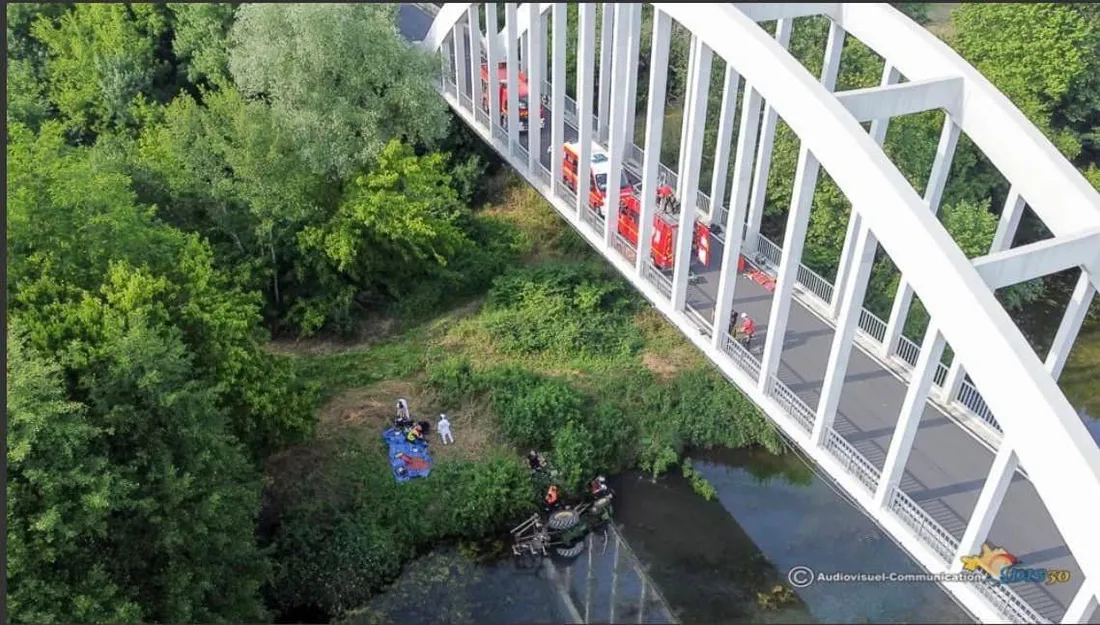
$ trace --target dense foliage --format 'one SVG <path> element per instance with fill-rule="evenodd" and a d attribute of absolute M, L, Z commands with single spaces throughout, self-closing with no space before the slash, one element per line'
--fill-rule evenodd
<path fill-rule="evenodd" d="M 438 464 L 429 481 L 417 480 L 404 484 L 394 482 L 384 455 L 347 438 L 323 446 L 315 463 L 307 468 L 286 492 L 279 492 L 280 520 L 272 530 L 277 568 L 267 590 L 273 604 L 285 612 L 332 615 L 360 606 L 400 572 L 401 566 L 421 549 L 441 539 L 478 536 L 502 528 L 529 511 L 534 502 L 531 482 L 522 466 L 512 458 L 497 456 L 477 462 L 454 462 Z"/>
<path fill-rule="evenodd" d="M 763 415 L 712 369 L 692 364 L 662 378 L 642 364 L 642 351 L 651 347 L 637 320 L 646 312 L 631 288 L 594 263 L 582 262 L 584 240 L 553 225 L 559 260 L 519 265 L 522 253 L 547 244 L 540 235 L 478 208 L 500 192 L 485 180 L 500 164 L 483 143 L 451 118 L 429 83 L 435 60 L 404 42 L 396 27 L 396 5 L 107 4 L 8 4 L 7 13 L 8 425 L 8 603 L 12 622 L 258 622 L 295 614 L 332 615 L 361 604 L 433 541 L 483 535 L 529 511 L 532 486 L 518 459 L 496 447 L 482 459 L 440 461 L 429 480 L 395 485 L 376 439 L 315 437 L 317 405 L 341 388 L 419 375 L 444 404 L 482 403 L 507 447 L 547 449 L 565 485 L 575 489 L 594 474 L 637 466 L 659 475 L 694 447 L 759 445 L 778 451 L 778 437 Z M 973 5 L 955 8 L 953 44 L 1015 102 L 1097 186 L 1100 14 L 1092 4 Z M 475 294 L 486 295 L 484 309 L 465 326 L 483 354 L 394 343 L 316 361 L 276 354 L 270 338 L 354 332 L 371 316 L 418 321 Z M 971 257 L 987 251 L 1007 186 L 979 150 L 961 140 L 940 212 L 943 224 Z M 834 275 L 851 207 L 826 174 L 818 184 L 804 262 L 827 277 Z M 884 147 L 918 191 L 923 190 L 944 116 L 928 112 L 892 121 Z M 779 124 L 768 185 L 765 233 L 780 238 L 799 145 L 788 127 Z M 880 80 L 883 60 L 851 38 L 845 46 L 839 89 L 867 88 Z M 998 296 L 1015 312 L 1065 296 L 1073 281 L 1051 279 L 1003 290 Z M 813 72 L 819 71 L 827 23 L 808 17 L 796 23 L 790 49 Z M 669 108 L 674 113 L 683 97 L 690 36 L 676 26 L 670 55 Z M 867 306 L 884 316 L 899 280 L 887 257 L 879 253 Z M 638 111 L 646 106 L 651 9 L 644 9 Z M 271 467 L 289 456 L 310 460 L 289 480 L 272 480 Z M 668 122 L 663 160 L 677 161 L 679 123 Z M 723 65 L 717 61 L 711 76 L 710 115 L 720 106 Z M 704 181 L 708 178 L 717 127 L 710 123 L 705 134 Z M 917 336 L 925 323 L 917 303 L 906 334 Z M 1036 240 L 1044 231 L 1031 219 L 1017 240 Z M 916 19 L 928 18 L 922 4 L 900 3 Z"/>

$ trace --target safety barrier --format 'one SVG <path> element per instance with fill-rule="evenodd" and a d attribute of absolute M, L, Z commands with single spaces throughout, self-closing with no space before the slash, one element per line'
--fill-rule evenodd
<path fill-rule="evenodd" d="M 769 375 L 765 390 L 765 394 L 775 400 L 785 412 L 793 418 L 808 432 L 812 432 L 816 413 L 800 398 L 775 376 Z"/>
<path fill-rule="evenodd" d="M 689 320 L 699 329 L 701 333 L 708 337 L 712 336 L 713 331 L 711 322 L 706 319 L 700 312 L 688 304 L 685 304 L 685 307 L 684 311 Z"/>
<path fill-rule="evenodd" d="M 772 269 L 773 272 L 778 270 L 781 262 L 782 254 L 782 249 L 777 245 L 762 235 L 757 235 L 757 248 L 756 252 L 761 256 L 770 267 L 763 267 L 766 269 Z"/>
<path fill-rule="evenodd" d="M 875 339 L 881 344 L 885 339 L 887 324 L 872 313 L 861 307 L 858 324 L 859 328 Z"/>
<path fill-rule="evenodd" d="M 921 350 L 919 346 L 905 336 L 899 336 L 896 354 L 899 357 L 911 367 L 915 367 Z"/>
<path fill-rule="evenodd" d="M 656 287 L 666 298 L 671 298 L 672 288 L 671 280 L 666 276 L 651 263 L 643 263 L 642 277 Z"/>
<path fill-rule="evenodd" d="M 872 495 L 875 491 L 880 479 L 880 474 L 877 468 L 872 464 L 842 436 L 832 428 L 828 427 L 823 447 L 828 451 L 862 484 L 866 487 Z"/>
<path fill-rule="evenodd" d="M 952 562 L 958 550 L 958 540 L 938 523 L 919 505 L 915 502 L 898 487 L 894 487 L 890 495 L 888 508 L 893 512 L 907 525 L 948 564 Z"/>
<path fill-rule="evenodd" d="M 833 285 L 818 274 L 804 265 L 800 263 L 796 277 L 796 281 L 827 306 L 831 303 L 833 294 Z"/>
<path fill-rule="evenodd" d="M 624 238 L 620 234 L 616 234 L 613 240 L 613 248 L 625 259 L 629 262 L 634 263 L 636 260 L 636 248 L 632 245 Z"/>
<path fill-rule="evenodd" d="M 760 363 L 752 353 L 726 332 L 723 332 L 722 351 L 730 358 L 733 363 L 755 381 L 759 379 L 760 369 Z"/>
<path fill-rule="evenodd" d="M 589 207 L 585 207 L 582 211 L 581 214 L 583 221 L 591 227 L 596 234 L 602 237 L 605 229 L 605 219 L 599 215 Z"/>

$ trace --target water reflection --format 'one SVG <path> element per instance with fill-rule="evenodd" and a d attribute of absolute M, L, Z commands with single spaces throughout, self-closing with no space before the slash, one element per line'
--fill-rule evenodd
<path fill-rule="evenodd" d="M 816 476 L 797 455 L 778 457 L 762 452 L 724 450 L 695 454 L 694 467 L 716 488 L 718 499 L 707 502 L 693 493 L 688 481 L 673 473 L 654 482 L 639 473 L 622 477 L 616 513 L 624 534 L 641 559 L 652 564 L 651 575 L 684 623 L 822 622 L 827 623 L 889 622 L 960 623 L 972 620 L 935 583 L 820 583 L 796 590 L 795 600 L 778 605 L 768 597 L 775 585 L 787 585 L 787 570 L 802 565 L 819 572 L 923 572 L 896 544 L 827 482 Z"/>

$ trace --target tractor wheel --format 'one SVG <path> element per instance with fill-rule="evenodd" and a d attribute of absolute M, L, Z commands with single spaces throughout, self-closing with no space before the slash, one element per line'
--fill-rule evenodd
<path fill-rule="evenodd" d="M 572 546 L 567 548 L 565 547 L 557 547 L 556 552 L 558 556 L 569 559 L 577 557 L 584 551 L 585 545 L 585 541 L 581 540 Z"/>
<path fill-rule="evenodd" d="M 577 525 L 579 521 L 579 517 L 573 510 L 560 510 L 550 515 L 546 525 L 548 529 L 561 531 L 569 529 Z"/>

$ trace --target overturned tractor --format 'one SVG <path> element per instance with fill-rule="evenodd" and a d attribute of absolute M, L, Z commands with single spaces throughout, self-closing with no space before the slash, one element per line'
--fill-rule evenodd
<path fill-rule="evenodd" d="M 537 566 L 541 559 L 553 555 L 568 559 L 574 558 L 584 551 L 585 539 L 590 533 L 604 527 L 611 519 L 613 494 L 609 491 L 593 501 L 549 511 L 543 515 L 535 514 L 512 530 L 513 542 L 513 553 L 521 566 Z"/>

